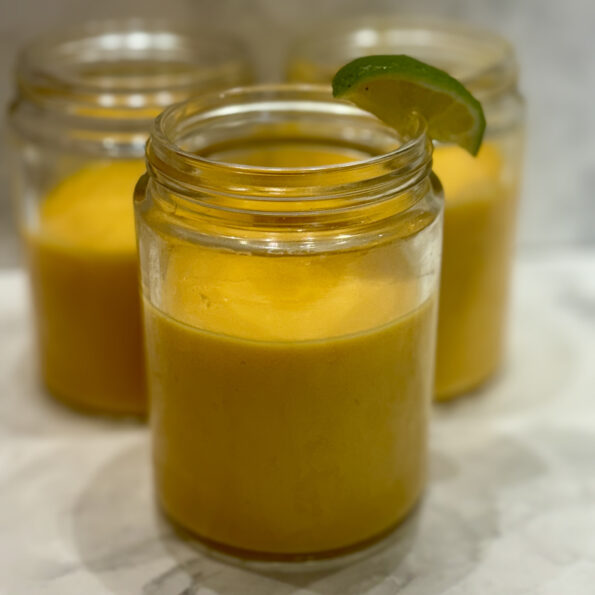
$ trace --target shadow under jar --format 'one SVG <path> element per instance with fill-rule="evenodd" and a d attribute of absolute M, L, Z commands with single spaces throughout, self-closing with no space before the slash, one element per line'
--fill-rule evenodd
<path fill-rule="evenodd" d="M 135 205 L 144 305 L 154 467 L 159 500 L 169 517 L 212 546 L 245 557 L 289 559 L 304 556 L 324 556 L 364 544 L 394 528 L 416 504 L 425 483 L 428 410 L 432 391 L 436 310 L 441 246 L 442 203 L 438 181 L 431 173 L 431 146 L 420 123 L 412 122 L 412 138 L 402 144 L 393 131 L 365 112 L 333 99 L 326 88 L 270 86 L 240 89 L 172 107 L 158 118 L 147 147 L 148 173 L 135 189 Z"/>
<path fill-rule="evenodd" d="M 342 65 L 359 56 L 375 54 L 408 54 L 445 70 L 458 79 L 482 102 L 487 118 L 486 136 L 478 156 L 474 158 L 458 147 L 439 145 L 434 149 L 433 166 L 443 185 L 445 194 L 444 237 L 440 299 L 435 393 L 438 400 L 449 399 L 469 391 L 487 380 L 499 367 L 502 361 L 505 325 L 522 157 L 524 126 L 524 103 L 517 89 L 517 67 L 512 47 L 497 35 L 460 24 L 423 19 L 407 19 L 383 16 L 365 18 L 325 27 L 296 41 L 288 55 L 287 76 L 292 81 L 328 83 Z"/>
<path fill-rule="evenodd" d="M 54 396 L 72 405 L 101 412 L 143 414 L 146 408 L 137 258 L 132 197 L 135 183 L 145 170 L 144 148 L 152 121 L 165 106 L 199 92 L 245 83 L 250 77 L 244 49 L 234 41 L 162 21 L 127 20 L 92 23 L 39 38 L 21 52 L 16 65 L 17 93 L 9 111 L 14 152 L 13 173 L 19 225 L 25 243 L 37 321 L 37 336 L 44 384 Z"/>

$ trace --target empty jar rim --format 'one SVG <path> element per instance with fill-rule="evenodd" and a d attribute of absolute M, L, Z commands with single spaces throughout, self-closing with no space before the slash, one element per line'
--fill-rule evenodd
<path fill-rule="evenodd" d="M 319 200 L 321 195 L 349 193 L 365 196 L 371 184 L 388 183 L 393 188 L 411 186 L 430 173 L 432 148 L 423 120 L 412 116 L 407 138 L 400 138 L 394 130 L 370 114 L 347 102 L 333 98 L 329 86 L 293 84 L 269 84 L 238 88 L 200 96 L 169 107 L 155 121 L 147 146 L 148 170 L 163 184 L 178 192 L 189 193 L 213 190 L 260 200 L 267 197 L 276 201 L 281 199 Z M 343 163 L 305 167 L 273 167 L 227 162 L 210 158 L 208 154 L 211 145 L 227 141 L 238 142 L 251 139 L 256 136 L 273 140 L 293 135 L 326 140 L 331 144 L 341 142 L 357 144 L 375 143 L 372 156 Z"/>
<path fill-rule="evenodd" d="M 518 68 L 513 47 L 507 40 L 491 31 L 456 21 L 418 16 L 371 15 L 371 16 L 326 23 L 296 39 L 290 48 L 287 63 L 289 80 L 328 80 L 340 66 L 360 56 L 374 54 L 407 54 L 447 71 L 483 99 L 516 86 L 518 75 Z"/>
<path fill-rule="evenodd" d="M 412 236 L 437 220 L 443 206 L 439 185 L 431 173 L 432 146 L 422 120 L 412 115 L 407 138 L 400 138 L 394 130 L 369 113 L 333 97 L 329 86 L 281 84 L 239 88 L 194 98 L 166 109 L 156 120 L 146 148 L 147 172 L 134 190 L 137 221 L 146 220 L 153 229 L 209 245 L 275 253 L 340 250 Z M 286 163 L 292 163 L 292 151 L 297 147 L 304 149 L 306 155 L 338 153 L 349 158 L 347 162 L 297 167 L 268 166 L 270 155 L 287 155 Z"/>
<path fill-rule="evenodd" d="M 154 118 L 165 106 L 207 89 L 227 87 L 247 83 L 252 79 L 251 64 L 244 44 L 232 37 L 213 31 L 199 30 L 183 23 L 161 19 L 132 18 L 100 21 L 59 29 L 36 38 L 18 54 L 16 66 L 17 89 L 20 95 L 29 101 L 45 108 L 92 117 L 105 115 L 111 118 Z"/>

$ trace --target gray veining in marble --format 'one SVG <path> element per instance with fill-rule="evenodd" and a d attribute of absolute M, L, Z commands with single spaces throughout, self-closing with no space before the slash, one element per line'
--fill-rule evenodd
<path fill-rule="evenodd" d="M 429 490 L 421 507 L 389 544 L 369 557 L 340 568 L 283 573 L 274 568 L 246 569 L 209 558 L 194 545 L 181 539 L 159 515 L 152 498 L 147 431 L 141 424 L 80 417 L 43 396 L 35 384 L 23 274 L 17 271 L 0 274 L 0 593 L 10 595 L 359 595 L 593 595 L 595 589 L 595 251 L 574 251 L 548 255 L 525 254 L 517 267 L 511 326 L 510 356 L 504 372 L 480 394 L 434 409 Z"/>

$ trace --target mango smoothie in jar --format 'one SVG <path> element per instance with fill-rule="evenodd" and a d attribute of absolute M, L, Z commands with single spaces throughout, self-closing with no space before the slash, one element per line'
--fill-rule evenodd
<path fill-rule="evenodd" d="M 244 557 L 288 560 L 332 555 L 364 545 L 390 532 L 413 509 L 425 485 L 428 413 L 433 384 L 436 316 L 441 240 L 441 201 L 439 184 L 431 172 L 431 146 L 420 121 L 409 141 L 401 142 L 393 130 L 359 108 L 332 99 L 327 89 L 286 86 L 266 86 L 234 90 L 169 108 L 157 120 L 147 147 L 148 174 L 141 179 L 134 194 L 143 294 L 155 480 L 159 502 L 169 518 L 213 548 Z"/>
<path fill-rule="evenodd" d="M 463 394 L 482 384 L 498 370 L 502 361 L 522 153 L 524 109 L 522 100 L 517 90 L 517 68 L 512 48 L 506 41 L 491 33 L 454 23 L 384 16 L 363 18 L 325 27 L 296 41 L 290 50 L 287 63 L 287 77 L 293 81 L 328 83 L 341 65 L 360 56 L 388 54 L 408 54 L 443 69 L 461 81 L 482 102 L 487 120 L 486 136 L 478 155 L 474 158 L 458 146 L 437 144 L 433 157 L 433 167 L 443 185 L 445 196 L 444 239 L 440 294 L 435 396 L 442 401 Z"/>
<path fill-rule="evenodd" d="M 234 40 L 202 34 L 169 22 L 134 20 L 96 22 L 41 37 L 22 50 L 16 66 L 17 94 L 9 110 L 14 150 L 14 182 L 20 230 L 24 240 L 36 314 L 37 337 L 43 381 L 49 392 L 60 400 L 84 409 L 111 413 L 144 414 L 146 403 L 137 257 L 132 198 L 135 183 L 145 170 L 144 147 L 152 120 L 166 105 L 184 99 L 191 93 L 238 84 L 250 78 L 244 51 Z"/>

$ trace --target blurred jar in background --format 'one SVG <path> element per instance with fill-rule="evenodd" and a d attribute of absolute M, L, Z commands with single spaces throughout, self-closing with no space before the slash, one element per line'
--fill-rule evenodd
<path fill-rule="evenodd" d="M 502 360 L 506 314 L 522 158 L 524 123 L 524 103 L 517 89 L 517 65 L 512 47 L 503 39 L 491 33 L 454 23 L 389 17 L 365 18 L 323 28 L 300 39 L 291 47 L 287 64 L 287 76 L 291 81 L 329 82 L 338 68 L 356 57 L 374 54 L 408 54 L 445 70 L 458 79 L 482 102 L 488 123 L 483 146 L 476 159 L 457 146 L 437 146 L 434 152 L 434 169 L 443 184 L 445 195 L 444 241 L 440 297 L 436 382 L 436 398 L 448 399 L 475 388 L 491 376 L 498 368 Z"/>
<path fill-rule="evenodd" d="M 425 485 L 428 411 L 432 397 L 443 200 L 437 180 L 431 173 L 431 144 L 418 120 L 410 141 L 402 146 L 394 130 L 357 108 L 332 99 L 326 87 L 304 88 L 284 85 L 240 89 L 171 107 L 158 118 L 147 147 L 148 171 L 136 187 L 135 202 L 144 307 L 154 465 L 158 496 L 169 517 L 210 543 L 244 556 L 273 557 L 318 556 L 365 544 L 395 527 L 413 507 Z"/>
<path fill-rule="evenodd" d="M 41 37 L 22 50 L 16 64 L 16 95 L 9 112 L 15 159 L 13 174 L 19 224 L 26 247 L 37 322 L 37 334 L 43 379 L 50 392 L 61 400 L 86 409 L 115 413 L 143 413 L 146 407 L 136 249 L 132 200 L 133 186 L 144 170 L 144 147 L 152 120 L 166 106 L 193 93 L 236 85 L 251 79 L 245 49 L 234 40 L 159 21 L 127 20 L 92 23 Z"/>

